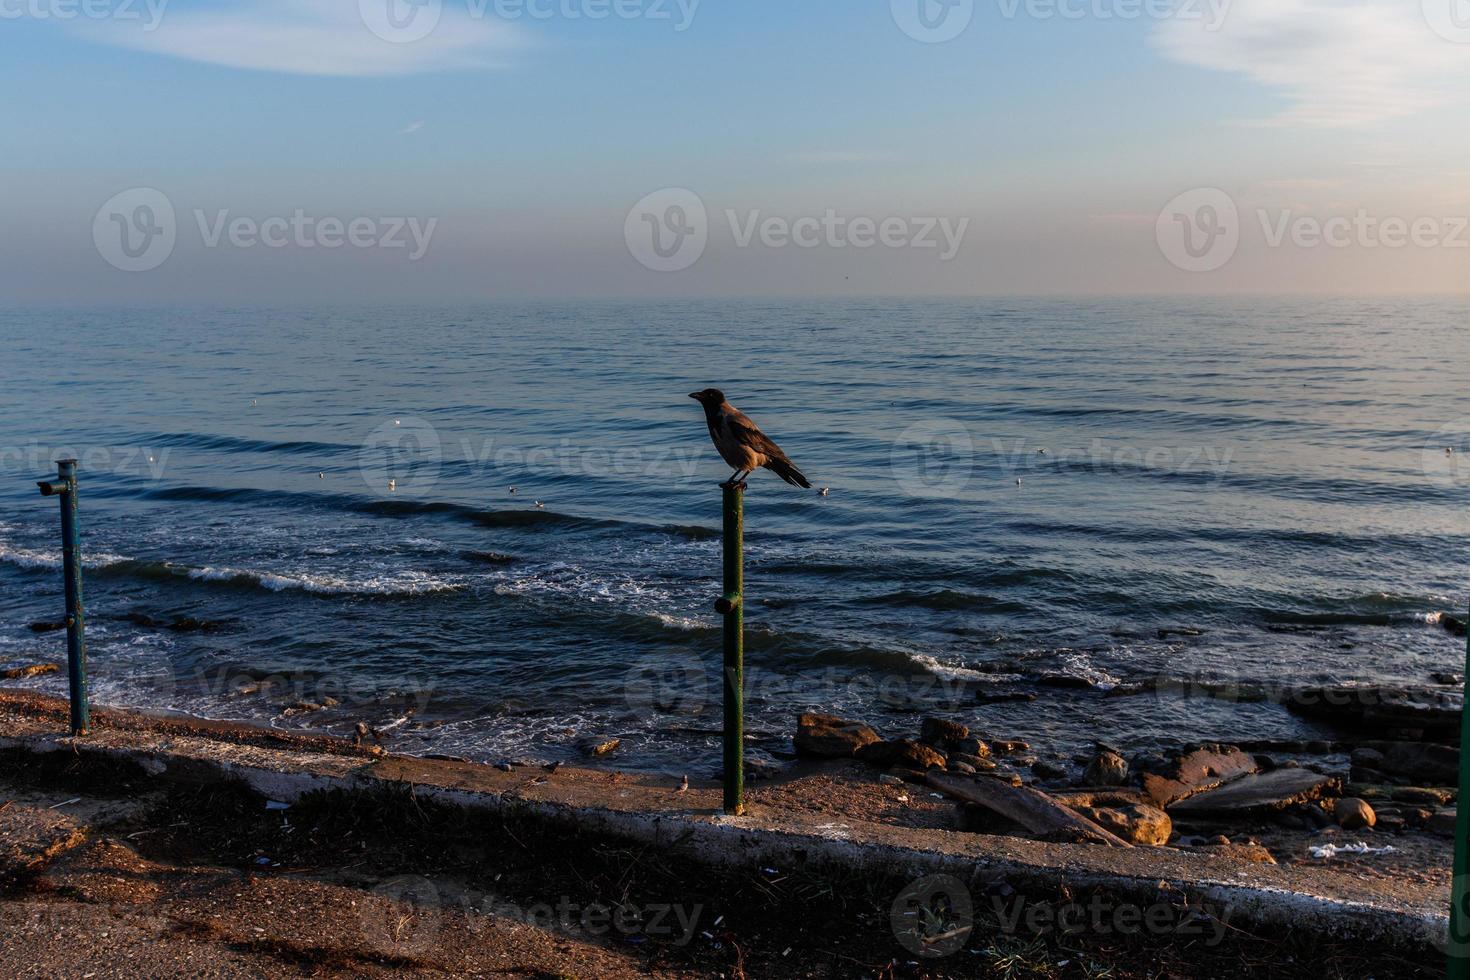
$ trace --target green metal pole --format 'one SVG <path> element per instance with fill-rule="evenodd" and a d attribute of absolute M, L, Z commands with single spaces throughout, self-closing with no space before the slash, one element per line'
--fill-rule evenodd
<path fill-rule="evenodd" d="M 723 595 L 716 603 L 716 609 L 723 617 L 723 723 L 724 813 L 738 815 L 744 812 L 743 784 L 743 484 L 724 484 L 723 488 Z"/>
<path fill-rule="evenodd" d="M 68 665 L 70 700 L 70 725 L 72 735 L 86 735 L 89 726 L 84 613 L 82 599 L 82 575 L 78 513 L 76 460 L 58 460 L 58 481 L 40 481 L 38 485 L 43 496 L 60 496 L 67 634 L 68 638 Z"/>
<path fill-rule="evenodd" d="M 1470 637 L 1467 636 L 1465 704 L 1462 705 L 1459 778 L 1453 877 L 1448 940 L 1448 975 L 1451 980 L 1470 980 L 1470 912 L 1470 882 L 1466 879 L 1470 872 L 1470 796 L 1466 793 L 1470 784 L 1470 711 L 1465 710 L 1470 706 Z"/>

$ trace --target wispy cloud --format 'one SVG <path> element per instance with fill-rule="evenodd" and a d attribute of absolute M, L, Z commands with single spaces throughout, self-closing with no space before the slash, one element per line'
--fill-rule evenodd
<path fill-rule="evenodd" d="M 1233 0 L 1221 28 L 1209 31 L 1200 21 L 1181 18 L 1163 19 L 1155 29 L 1153 41 L 1166 56 L 1178 62 L 1243 75 L 1280 93 L 1291 104 L 1276 115 L 1256 123 L 1325 127 L 1362 126 L 1413 114 L 1462 96 L 1470 79 L 1470 45 L 1450 43 L 1432 31 L 1426 21 L 1420 0 Z"/>
<path fill-rule="evenodd" d="M 403 136 L 410 135 L 417 132 L 422 129 L 424 125 L 423 121 L 414 121 L 398 131 L 398 135 Z"/>
<path fill-rule="evenodd" d="M 227 8 L 170 7 L 155 30 L 143 31 L 120 21 L 78 19 L 72 27 L 94 41 L 142 51 L 228 67 L 307 75 L 340 76 L 384 76 L 491 68 L 504 65 L 508 56 L 528 41 L 524 31 L 490 18 L 470 16 L 470 7 L 447 4 L 434 9 L 437 19 L 423 36 L 395 35 L 370 22 L 376 0 L 360 4 L 354 0 L 236 0 Z"/>

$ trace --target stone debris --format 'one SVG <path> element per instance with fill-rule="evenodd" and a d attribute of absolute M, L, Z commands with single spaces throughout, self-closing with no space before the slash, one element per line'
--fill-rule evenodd
<path fill-rule="evenodd" d="M 798 720 L 798 730 L 793 742 L 798 755 L 821 758 L 839 758 L 850 757 L 859 749 L 880 740 L 878 734 L 869 726 L 830 715 L 817 713 L 803 713 Z"/>

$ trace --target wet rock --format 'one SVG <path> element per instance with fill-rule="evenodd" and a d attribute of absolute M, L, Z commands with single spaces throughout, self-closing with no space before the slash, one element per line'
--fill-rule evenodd
<path fill-rule="evenodd" d="M 955 752 L 948 755 L 951 763 L 959 762 L 967 765 L 978 772 L 989 772 L 996 769 L 997 764 L 991 759 L 965 753 Z"/>
<path fill-rule="evenodd" d="M 992 753 L 991 747 L 985 742 L 975 737 L 968 737 L 952 741 L 947 745 L 951 751 L 984 758 L 988 758 Z"/>
<path fill-rule="evenodd" d="M 803 713 L 798 720 L 798 730 L 793 742 L 798 755 L 821 758 L 839 758 L 850 757 L 860 748 L 879 741 L 879 736 L 872 728 L 862 723 L 845 720 L 835 716 L 816 713 Z"/>
<path fill-rule="evenodd" d="M 989 704 L 1016 701 L 1026 702 L 1035 701 L 1037 697 L 1036 693 L 1021 691 L 999 692 L 981 690 L 976 692 L 975 699 L 979 704 Z"/>
<path fill-rule="evenodd" d="M 948 764 L 948 771 L 956 773 L 972 775 L 977 774 L 977 769 L 973 766 L 961 761 L 956 760 L 952 758 Z"/>
<path fill-rule="evenodd" d="M 1369 742 L 1353 753 L 1354 781 L 1361 781 L 1356 774 L 1360 756 L 1366 760 L 1369 752 L 1377 753 L 1376 758 L 1382 760 L 1378 765 L 1364 767 L 1392 774 L 1396 782 L 1409 782 L 1433 786 L 1445 786 L 1458 785 L 1459 752 L 1455 747 L 1427 742 Z"/>
<path fill-rule="evenodd" d="M 1055 780 L 1065 779 L 1068 775 L 1068 770 L 1063 766 L 1047 760 L 1038 760 L 1032 764 L 1031 769 L 1040 779 Z"/>
<path fill-rule="evenodd" d="M 909 739 L 872 742 L 861 747 L 855 753 L 856 757 L 878 768 L 901 767 L 921 771 L 934 767 L 943 769 L 947 763 L 945 755 L 928 745 Z"/>
<path fill-rule="evenodd" d="M 1038 678 L 1036 682 L 1038 686 L 1063 689 L 1092 689 L 1095 685 L 1093 681 L 1085 677 L 1075 675 L 1058 673 L 1048 673 Z"/>
<path fill-rule="evenodd" d="M 1189 627 L 1174 627 L 1170 628 L 1162 628 L 1157 631 L 1158 638 L 1162 640 L 1168 639 L 1172 635 L 1176 635 L 1186 637 L 1196 637 L 1204 635 L 1204 631 L 1197 628 Z"/>
<path fill-rule="evenodd" d="M 1030 747 L 1028 743 L 1018 740 L 990 740 L 990 746 L 993 752 L 998 754 L 1007 755 L 1022 753 L 1029 751 Z"/>
<path fill-rule="evenodd" d="M 1295 688 L 1286 697 L 1285 706 L 1294 713 L 1321 720 L 1345 729 L 1366 731 L 1380 734 L 1387 731 L 1421 732 L 1432 740 L 1457 741 L 1460 713 L 1463 702 L 1463 692 L 1424 686 L 1348 685 L 1324 685 Z"/>
<path fill-rule="evenodd" d="M 14 680 L 55 673 L 61 670 L 60 664 L 54 663 L 39 663 L 4 670 L 0 670 L 0 679 Z"/>
<path fill-rule="evenodd" d="M 578 744 L 579 750 L 585 755 L 591 757 L 603 757 L 617 750 L 621 744 L 621 740 L 617 738 L 606 738 L 592 737 L 581 740 Z"/>
<path fill-rule="evenodd" d="M 957 722 L 930 716 L 922 719 L 920 730 L 920 740 L 928 744 L 938 747 L 945 747 L 951 742 L 958 742 L 969 737 L 969 729 L 964 724 Z"/>
<path fill-rule="evenodd" d="M 32 632 L 40 634 L 59 631 L 66 629 L 66 623 L 63 621 L 42 621 L 29 623 L 27 628 Z"/>
<path fill-rule="evenodd" d="M 1431 677 L 1435 684 L 1463 686 L 1465 682 L 1465 675 L 1461 672 L 1432 672 Z"/>
<path fill-rule="evenodd" d="M 1173 830 L 1171 818 L 1159 808 L 1146 804 L 1132 804 L 1118 808 L 1083 807 L 1078 810 L 1081 814 L 1117 836 L 1133 844 L 1152 847 L 1162 846 L 1168 842 Z"/>
<path fill-rule="evenodd" d="M 1087 764 L 1083 776 L 1084 782 L 1091 786 L 1120 786 L 1126 784 L 1129 773 L 1129 764 L 1121 754 L 1110 748 L 1101 747 Z"/>
<path fill-rule="evenodd" d="M 1449 613 L 1440 613 L 1439 624 L 1447 631 L 1456 636 L 1463 637 L 1467 636 L 1467 625 L 1465 620 Z"/>
<path fill-rule="evenodd" d="M 1377 816 L 1371 806 L 1363 799 L 1345 796 L 1334 803 L 1333 816 L 1337 823 L 1345 829 L 1354 830 L 1374 826 L 1377 822 Z"/>

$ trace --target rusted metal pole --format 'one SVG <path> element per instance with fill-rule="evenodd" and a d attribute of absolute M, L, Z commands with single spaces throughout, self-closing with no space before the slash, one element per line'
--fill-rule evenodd
<path fill-rule="evenodd" d="M 85 637 L 85 622 L 82 595 L 82 578 L 78 513 L 76 459 L 58 460 L 58 480 L 37 482 L 43 496 L 60 496 L 63 563 L 68 644 L 68 667 L 70 698 L 70 722 L 72 735 L 85 735 L 89 727 Z"/>
<path fill-rule="evenodd" d="M 723 759 L 724 783 L 723 806 L 725 814 L 736 815 L 743 813 L 743 494 L 744 484 L 724 484 L 723 489 L 723 594 L 714 606 L 723 617 Z"/>

